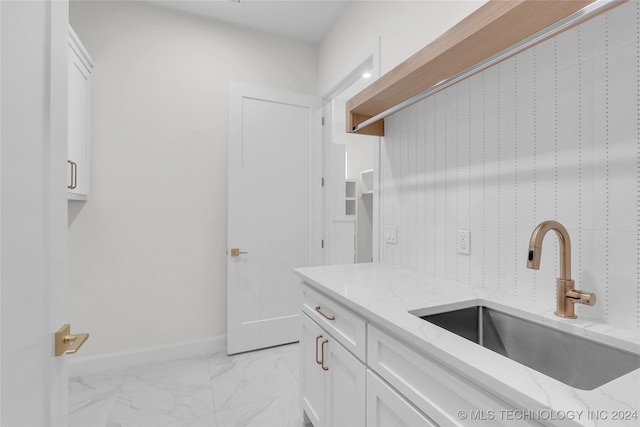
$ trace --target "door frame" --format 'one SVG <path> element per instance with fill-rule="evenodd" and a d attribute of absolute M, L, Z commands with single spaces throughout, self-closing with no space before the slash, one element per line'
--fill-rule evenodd
<path fill-rule="evenodd" d="M 0 2 L 0 53 L 2 57 L 0 75 L 2 82 L 0 89 L 0 217 L 0 419 L 1 425 L 68 425 L 68 385 L 66 357 L 54 357 L 54 333 L 67 319 L 67 204 L 66 183 L 68 2 L 55 0 L 36 2 Z"/>

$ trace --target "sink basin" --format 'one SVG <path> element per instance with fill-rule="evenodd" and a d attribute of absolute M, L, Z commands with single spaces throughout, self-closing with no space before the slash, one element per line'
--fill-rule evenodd
<path fill-rule="evenodd" d="M 418 313 L 412 313 L 425 320 L 517 362 L 575 388 L 585 390 L 592 390 L 632 371 L 640 368 L 640 356 L 539 324 L 484 306 L 476 306 L 423 316 Z"/>

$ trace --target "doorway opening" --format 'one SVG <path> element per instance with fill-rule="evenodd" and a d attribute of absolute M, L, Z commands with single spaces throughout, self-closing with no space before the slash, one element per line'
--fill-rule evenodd
<path fill-rule="evenodd" d="M 330 96 L 325 97 L 324 114 L 325 118 L 324 137 L 324 173 L 325 181 L 324 204 L 324 233 L 326 246 L 325 263 L 329 265 L 370 262 L 378 260 L 377 230 L 378 222 L 378 203 L 379 189 L 377 183 L 379 167 L 379 137 L 346 133 L 346 101 L 368 86 L 379 73 L 373 65 L 374 59 L 372 55 L 344 79 L 342 85 L 335 89 Z"/>

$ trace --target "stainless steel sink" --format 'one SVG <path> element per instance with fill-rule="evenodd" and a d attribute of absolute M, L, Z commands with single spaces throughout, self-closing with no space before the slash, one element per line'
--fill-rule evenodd
<path fill-rule="evenodd" d="M 510 315 L 488 307 L 478 305 L 472 307 L 423 316 L 418 313 L 412 313 L 423 319 L 504 356 L 575 388 L 585 390 L 592 390 L 632 371 L 640 368 L 640 356 L 593 341 Z"/>

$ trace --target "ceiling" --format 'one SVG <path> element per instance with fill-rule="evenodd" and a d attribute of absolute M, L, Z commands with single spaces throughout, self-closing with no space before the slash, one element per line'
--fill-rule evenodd
<path fill-rule="evenodd" d="M 316 44 L 321 41 L 351 1 L 351 0 L 208 0 L 143 0 L 161 6 L 258 30 Z"/>

